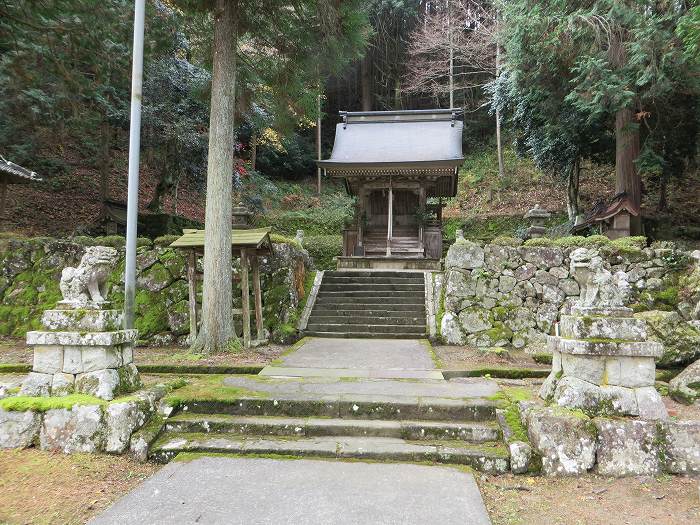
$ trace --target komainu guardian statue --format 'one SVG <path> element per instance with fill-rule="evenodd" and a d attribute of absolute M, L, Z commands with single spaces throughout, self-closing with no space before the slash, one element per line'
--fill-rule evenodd
<path fill-rule="evenodd" d="M 116 265 L 118 258 L 117 250 L 111 247 L 97 246 L 87 247 L 78 267 L 68 267 L 63 270 L 59 286 L 63 296 L 62 304 L 74 308 L 99 307 L 106 303 L 108 277 Z"/>

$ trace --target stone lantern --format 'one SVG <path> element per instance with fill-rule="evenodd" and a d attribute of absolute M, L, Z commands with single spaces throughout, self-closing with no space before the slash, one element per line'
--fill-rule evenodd
<path fill-rule="evenodd" d="M 545 222 L 551 215 L 548 211 L 540 207 L 539 204 L 537 204 L 525 214 L 524 218 L 530 220 L 530 226 L 526 232 L 526 239 L 543 237 L 546 231 Z"/>
<path fill-rule="evenodd" d="M 232 213 L 233 219 L 232 221 L 233 229 L 251 229 L 250 218 L 252 214 L 242 202 L 233 208 Z"/>

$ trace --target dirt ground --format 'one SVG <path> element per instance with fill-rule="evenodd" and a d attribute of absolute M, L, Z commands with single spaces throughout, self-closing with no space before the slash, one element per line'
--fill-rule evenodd
<path fill-rule="evenodd" d="M 545 370 L 550 369 L 549 365 L 536 363 L 531 355 L 522 350 L 510 349 L 506 352 L 500 355 L 488 351 L 466 346 L 440 345 L 433 345 L 434 351 L 441 363 L 443 369 L 449 369 L 453 370 L 462 369 L 472 369 L 482 367 L 537 368 Z"/>
<path fill-rule="evenodd" d="M 265 346 L 238 351 L 207 356 L 189 353 L 187 348 L 178 346 L 170 347 L 136 347 L 134 355 L 136 365 L 146 364 L 171 365 L 186 365 L 193 366 L 200 365 L 215 366 L 259 365 L 263 366 L 268 364 L 286 350 L 289 346 L 277 345 L 269 345 Z M 23 339 L 11 338 L 1 338 L 0 343 L 0 363 L 31 363 L 33 357 L 32 350 L 25 345 Z"/>
<path fill-rule="evenodd" d="M 612 479 L 595 476 L 568 478 L 523 477 L 507 475 L 496 477 L 477 476 L 482 494 L 494 525 L 662 525 L 686 525 L 700 523 L 700 503 L 697 479 L 673 476 L 665 476 L 658 478 L 636 478 Z"/>
<path fill-rule="evenodd" d="M 0 523 L 15 524 L 76 524 L 85 522 L 158 470 L 158 465 L 137 463 L 125 457 L 87 454 L 63 455 L 29 449 L 20 451 L 14 450 L 0 451 Z"/>
<path fill-rule="evenodd" d="M 685 525 L 700 523 L 700 501 L 698 497 L 698 479 L 676 477 L 611 479 L 594 476 L 566 478 L 525 477 L 508 475 L 495 477 L 476 474 L 477 480 L 494 525 L 605 525 L 613 523 L 623 525 Z M 82 454 L 71 455 L 55 454 L 30 449 L 21 451 L 0 451 L 0 524 L 83 524 L 159 469 L 158 465 L 136 463 L 126 457 Z"/>

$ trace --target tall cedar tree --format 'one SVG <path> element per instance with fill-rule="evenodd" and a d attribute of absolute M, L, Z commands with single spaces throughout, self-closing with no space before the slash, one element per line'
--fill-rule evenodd
<path fill-rule="evenodd" d="M 294 2 L 279 0 L 217 0 L 209 1 L 177 0 L 177 5 L 184 9 L 212 10 L 214 19 L 213 66 L 210 112 L 209 149 L 205 222 L 205 241 L 203 299 L 201 328 L 192 349 L 207 353 L 228 350 L 238 342 L 233 327 L 232 304 L 231 212 L 233 193 L 234 118 L 236 97 L 237 49 L 242 61 L 249 55 L 257 54 L 262 57 L 282 57 L 317 82 L 320 75 L 330 72 L 358 54 L 367 32 L 357 1 L 343 2 L 326 2 L 322 0 L 305 0 Z M 285 77 L 277 79 L 277 85 L 284 86 Z M 286 103 L 296 112 L 291 99 Z M 315 76 L 310 71 L 312 65 Z"/>

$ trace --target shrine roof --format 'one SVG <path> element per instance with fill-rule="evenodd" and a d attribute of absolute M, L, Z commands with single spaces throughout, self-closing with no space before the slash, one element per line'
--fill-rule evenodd
<path fill-rule="evenodd" d="M 270 236 L 271 228 L 248 229 L 236 229 L 232 230 L 232 247 L 234 250 L 243 248 L 248 249 L 262 249 L 267 252 L 271 251 L 271 243 Z M 177 248 L 191 248 L 195 249 L 204 247 L 204 236 L 205 230 L 189 229 L 183 229 L 183 235 L 172 243 L 171 242 L 170 247 Z"/>
<path fill-rule="evenodd" d="M 423 168 L 453 169 L 462 164 L 464 158 L 462 154 L 462 111 L 458 109 L 448 110 L 385 111 L 365 112 L 339 112 L 344 121 L 336 125 L 335 140 L 332 153 L 329 159 L 318 161 L 319 166 L 332 170 L 354 169 Z"/>

